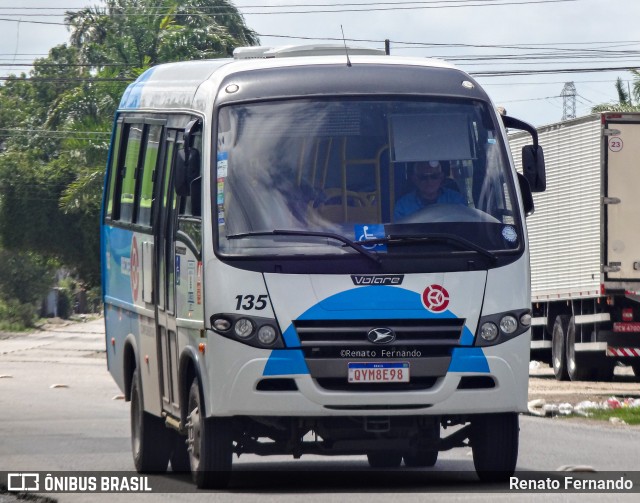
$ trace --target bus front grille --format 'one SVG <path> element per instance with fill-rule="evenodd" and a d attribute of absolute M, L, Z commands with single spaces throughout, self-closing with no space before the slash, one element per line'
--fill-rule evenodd
<path fill-rule="evenodd" d="M 383 328 L 391 330 L 395 336 L 395 340 L 384 346 L 429 346 L 452 347 L 458 345 L 465 324 L 465 319 L 414 319 L 390 320 L 298 320 L 293 323 L 300 340 L 302 348 L 311 347 L 351 347 L 358 346 L 379 347 L 383 344 L 375 344 L 368 339 L 368 333 L 374 329 Z"/>

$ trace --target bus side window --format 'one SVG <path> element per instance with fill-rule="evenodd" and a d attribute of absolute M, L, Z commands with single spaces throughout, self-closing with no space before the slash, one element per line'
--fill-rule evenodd
<path fill-rule="evenodd" d="M 110 160 L 108 188 L 108 192 L 105 198 L 106 206 L 105 216 L 107 219 L 112 218 L 116 219 L 120 216 L 116 213 L 120 206 L 114 203 L 119 196 L 116 191 L 116 182 L 119 178 L 119 173 L 118 166 L 120 150 L 120 145 L 122 137 L 123 122 L 120 119 L 117 123 L 113 140 L 113 147 L 112 156 Z"/>
<path fill-rule="evenodd" d="M 190 194 L 189 196 L 180 196 L 179 213 L 180 216 L 200 217 L 200 208 L 198 204 L 191 199 L 193 199 Z M 198 176 L 194 176 L 195 180 L 190 185 L 191 191 L 195 188 L 202 189 L 198 179 L 202 172 L 202 162 L 200 153 L 202 150 L 202 137 L 199 131 L 192 136 L 192 147 L 191 145 L 192 157 L 197 152 L 197 158 L 200 159 L 200 164 L 198 168 Z M 183 144 L 181 148 L 185 148 Z"/>
<path fill-rule="evenodd" d="M 144 157 L 142 163 L 142 175 L 139 181 L 139 197 L 136 202 L 138 209 L 136 222 L 149 227 L 152 223 L 153 184 L 155 177 L 155 173 L 159 155 L 160 141 L 162 133 L 162 126 L 158 125 L 150 125 L 148 128 Z"/>
<path fill-rule="evenodd" d="M 122 179 L 122 185 L 120 201 L 120 221 L 127 222 L 132 222 L 133 218 L 133 211 L 135 195 L 135 185 L 139 159 L 140 155 L 143 130 L 143 124 L 129 124 L 126 142 L 126 147 L 124 159 L 124 165 L 120 167 Z"/>
<path fill-rule="evenodd" d="M 200 208 L 193 204 L 192 196 L 180 196 L 178 210 L 178 233 L 183 241 L 195 248 L 196 256 L 200 257 L 201 251 L 201 221 Z M 201 151 L 202 147 L 202 138 L 201 134 L 197 133 L 193 137 L 192 151 L 194 150 Z M 202 165 L 200 160 L 200 175 L 202 172 Z M 190 189 L 194 190 L 194 184 L 192 184 Z M 196 182 L 195 186 L 201 188 Z"/>

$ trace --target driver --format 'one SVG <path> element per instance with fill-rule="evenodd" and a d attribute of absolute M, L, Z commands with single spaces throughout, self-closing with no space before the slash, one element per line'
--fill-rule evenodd
<path fill-rule="evenodd" d="M 413 164 L 412 171 L 410 179 L 415 189 L 398 200 L 395 205 L 394 212 L 394 220 L 397 221 L 433 204 L 467 204 L 466 200 L 459 192 L 443 187 L 444 175 L 439 161 L 420 161 Z"/>

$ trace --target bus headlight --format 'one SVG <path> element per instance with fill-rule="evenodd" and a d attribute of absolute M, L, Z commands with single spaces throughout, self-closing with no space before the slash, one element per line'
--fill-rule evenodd
<path fill-rule="evenodd" d="M 269 325 L 263 325 L 258 331 L 257 337 L 260 342 L 261 343 L 266 346 L 270 346 L 275 342 L 277 335 L 276 329 Z"/>
<path fill-rule="evenodd" d="M 237 320 L 234 326 L 234 331 L 237 337 L 242 338 L 240 339 L 245 339 L 253 335 L 254 330 L 254 326 L 251 320 L 247 318 L 241 318 Z"/>
<path fill-rule="evenodd" d="M 209 330 L 218 335 L 252 347 L 271 350 L 285 348 L 284 339 L 279 329 L 277 321 L 273 318 L 259 317 L 244 314 L 240 315 L 233 313 L 218 313 L 211 316 L 209 320 L 211 324 Z"/>
<path fill-rule="evenodd" d="M 530 329 L 531 321 L 531 313 L 530 309 L 520 309 L 511 311 L 482 316 L 479 321 L 475 339 L 475 346 L 483 347 L 496 345 L 504 343 L 520 335 L 525 333 Z"/>
<path fill-rule="evenodd" d="M 491 322 L 487 322 L 482 325 L 480 331 L 480 335 L 485 341 L 490 342 L 496 339 L 498 335 L 498 328 L 495 324 Z"/>
<path fill-rule="evenodd" d="M 518 321 L 513 315 L 507 315 L 500 319 L 500 330 L 506 334 L 512 334 L 517 330 L 518 326 Z"/>

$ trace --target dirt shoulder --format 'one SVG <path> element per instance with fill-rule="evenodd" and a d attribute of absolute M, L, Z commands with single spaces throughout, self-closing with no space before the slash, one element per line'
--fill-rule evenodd
<path fill-rule="evenodd" d="M 640 398 L 640 379 L 636 378 L 630 367 L 616 367 L 612 382 L 601 382 L 581 381 L 577 382 L 567 381 L 558 381 L 554 378 L 553 370 L 546 365 L 542 364 L 536 368 L 530 369 L 529 392 L 529 401 L 543 399 L 548 403 L 568 403 L 575 405 L 584 401 L 602 402 L 613 396 L 620 398 Z"/>

